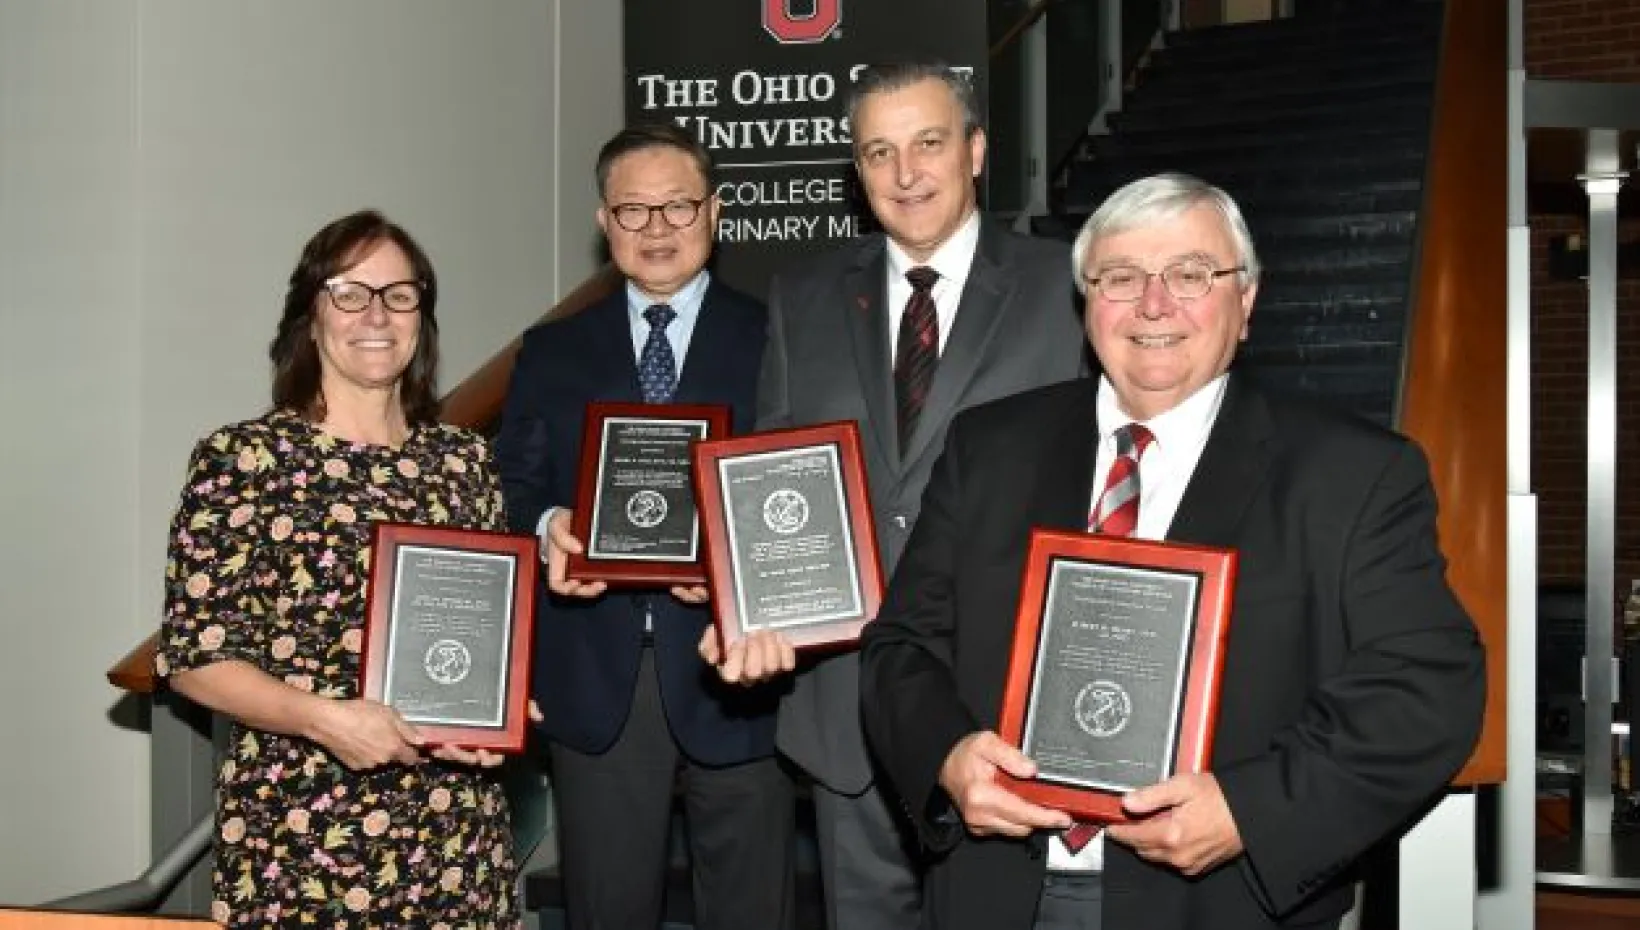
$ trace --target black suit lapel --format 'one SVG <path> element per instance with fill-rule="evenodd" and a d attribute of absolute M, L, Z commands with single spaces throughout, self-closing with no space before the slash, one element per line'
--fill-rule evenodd
<path fill-rule="evenodd" d="M 886 300 L 886 248 L 880 236 L 862 246 L 860 255 L 841 283 L 844 321 L 853 346 L 856 371 L 867 410 L 866 441 L 875 443 L 882 461 L 898 462 L 897 417 L 889 357 Z M 793 346 L 791 351 L 802 352 L 802 346 Z"/>
<path fill-rule="evenodd" d="M 1068 403 L 1054 412 L 1049 420 L 1035 428 L 1050 430 L 1054 438 L 1045 447 L 1045 452 L 1037 463 L 1034 475 L 1030 523 L 1034 527 L 1080 531 L 1085 531 L 1091 500 L 1094 467 L 1099 433 L 1095 413 L 1095 394 L 1097 381 L 1088 379 L 1086 393 L 1068 395 Z"/>
<path fill-rule="evenodd" d="M 1169 540 L 1222 547 L 1234 546 L 1242 516 L 1267 475 L 1271 451 L 1268 442 L 1273 432 L 1272 420 L 1263 396 L 1232 374 L 1208 440 L 1165 538 Z"/>
<path fill-rule="evenodd" d="M 735 338 L 738 321 L 735 314 L 719 300 L 719 287 L 714 278 L 705 293 L 689 343 L 674 398 L 677 403 L 709 403 L 730 393 L 722 388 L 722 377 L 729 373 L 724 352 L 726 348 L 741 345 Z"/>
<path fill-rule="evenodd" d="M 1016 285 L 1015 275 L 1002 255 L 1002 238 L 997 229 L 982 221 L 979 239 L 952 328 L 938 364 L 928 398 L 901 462 L 906 467 L 927 452 L 940 426 L 952 417 L 969 385 L 979 370 L 987 348 L 1005 316 Z"/>
<path fill-rule="evenodd" d="M 589 348 L 588 359 L 601 366 L 607 361 L 608 395 L 602 399 L 636 402 L 642 398 L 631 332 L 631 323 L 628 311 L 626 287 L 622 286 L 603 302 L 583 312 L 594 314 L 592 330 L 594 344 Z"/>

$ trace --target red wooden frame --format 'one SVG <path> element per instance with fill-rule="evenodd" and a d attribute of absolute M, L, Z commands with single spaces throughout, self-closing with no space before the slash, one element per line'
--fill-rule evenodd
<path fill-rule="evenodd" d="M 717 474 L 720 461 L 761 453 L 827 446 L 836 448 L 861 591 L 861 612 L 856 616 L 781 630 L 801 652 L 856 645 L 862 628 L 875 617 L 881 605 L 884 585 L 858 428 L 854 421 L 840 421 L 799 428 L 768 431 L 748 436 L 698 443 L 694 447 L 696 498 L 707 549 L 706 559 L 719 644 L 733 642 L 746 634 L 734 591 L 734 575 L 727 528 L 727 507 Z"/>
<path fill-rule="evenodd" d="M 1201 576 L 1172 769 L 1167 775 L 1204 771 L 1211 757 L 1237 562 L 1232 550 L 1065 531 L 1036 529 L 1032 531 L 1017 614 L 999 724 L 1000 738 L 1018 748 L 1022 743 L 1041 637 L 1042 615 L 1052 561 L 1062 559 L 1194 574 Z M 1122 808 L 1122 793 L 1013 777 L 999 772 L 997 781 L 1020 796 L 1042 806 L 1065 811 L 1089 822 L 1128 822 Z"/>
<path fill-rule="evenodd" d="M 414 724 L 431 745 L 444 745 L 509 754 L 522 752 L 527 734 L 533 643 L 538 544 L 533 536 L 451 527 L 387 522 L 375 524 L 362 647 L 361 696 L 380 701 L 385 682 L 391 608 L 395 585 L 394 568 L 399 548 L 405 544 L 460 551 L 510 555 L 515 561 L 510 621 L 507 691 L 504 700 L 503 725 L 497 728 L 448 726 L 422 723 Z"/>
<path fill-rule="evenodd" d="M 723 405 L 670 405 L 606 402 L 593 402 L 588 405 L 584 423 L 576 506 L 572 520 L 572 531 L 588 550 L 592 546 L 591 531 L 597 492 L 603 464 L 599 453 L 606 424 L 610 419 L 623 418 L 665 421 L 689 420 L 707 422 L 707 438 L 720 438 L 729 434 L 730 408 Z M 603 581 L 612 587 L 629 588 L 703 585 L 707 579 L 705 566 L 700 558 L 689 561 L 656 560 L 639 557 L 629 558 L 590 557 L 584 553 L 569 555 L 566 566 L 567 577 L 581 581 Z M 704 539 L 697 539 L 697 553 L 704 552 Z"/>

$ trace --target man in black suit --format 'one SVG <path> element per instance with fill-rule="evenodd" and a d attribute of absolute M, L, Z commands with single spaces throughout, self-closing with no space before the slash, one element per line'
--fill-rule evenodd
<path fill-rule="evenodd" d="M 569 927 L 657 927 L 661 916 L 674 785 L 680 785 L 688 821 L 697 927 L 766 930 L 793 926 L 793 795 L 774 752 L 776 694 L 722 683 L 698 656 L 695 644 L 709 624 L 704 588 L 624 595 L 566 577 L 566 554 L 582 550 L 571 531 L 585 408 L 591 400 L 730 405 L 737 433 L 751 428 L 767 321 L 763 306 L 713 279 L 706 269 L 718 212 L 709 154 L 692 137 L 670 126 L 623 129 L 602 148 L 596 164 L 602 205 L 596 215 L 626 287 L 578 314 L 535 327 L 525 335 L 508 393 L 496 450 L 510 519 L 515 529 L 540 534 L 551 595 L 538 600 L 534 689 L 551 758 Z"/>
<path fill-rule="evenodd" d="M 1042 928 L 1177 930 L 1333 927 L 1350 905 L 1352 866 L 1360 855 L 1417 816 L 1463 763 L 1478 734 L 1484 699 L 1484 658 L 1474 628 L 1447 585 L 1435 534 L 1436 505 L 1425 461 L 1416 446 L 1398 435 L 1291 398 L 1268 395 L 1227 370 L 1248 327 L 1258 283 L 1258 261 L 1237 206 L 1224 192 L 1185 175 L 1163 175 L 1134 182 L 1113 194 L 1087 222 L 1073 250 L 1086 297 L 1085 326 L 1104 376 L 1022 394 L 958 416 L 926 490 L 920 519 L 876 622 L 863 634 L 862 705 L 870 740 L 931 854 L 927 926 L 939 930 Z M 1067 815 L 1029 803 L 994 781 L 996 771 L 1033 778 L 1034 764 L 995 734 L 1026 547 L 1032 527 L 1089 530 L 1090 516 L 1110 533 L 1130 501 L 1122 531 L 1138 537 L 1235 548 L 1240 559 L 1210 771 L 1176 776 L 1126 796 L 1125 809 L 1136 818 L 1075 852 L 1064 843 Z"/>
<path fill-rule="evenodd" d="M 775 278 L 770 295 L 770 339 L 759 384 L 759 429 L 855 419 L 861 430 L 879 552 L 891 573 L 917 518 L 919 498 L 952 416 L 960 409 L 1045 384 L 1075 378 L 1087 367 L 1063 245 L 1017 235 L 984 220 L 977 210 L 974 180 L 983 168 L 986 141 L 968 80 L 939 64 L 909 63 L 869 68 L 860 74 L 848 105 L 856 168 L 874 214 L 884 230 Z M 798 664 L 789 643 L 776 634 L 756 634 L 718 654 L 714 640 L 703 641 L 702 650 L 731 681 L 797 673 L 780 709 L 779 748 L 812 780 L 828 923 L 835 930 L 903 930 L 919 923 L 920 877 L 907 850 L 908 827 L 902 829 L 879 792 L 859 724 L 858 653 L 850 651 Z"/>

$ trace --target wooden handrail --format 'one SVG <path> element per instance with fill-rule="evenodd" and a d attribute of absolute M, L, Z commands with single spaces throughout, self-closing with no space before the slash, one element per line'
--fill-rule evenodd
<path fill-rule="evenodd" d="M 1498 783 L 1504 779 L 1507 604 L 1506 467 L 1507 229 L 1507 9 L 1495 0 L 1447 0 L 1419 241 L 1418 265 L 1399 426 L 1428 453 L 1440 503 L 1439 534 L 1449 561 L 1448 579 L 1479 628 L 1487 653 L 1487 706 L 1481 740 L 1456 783 L 1466 785 Z"/>
<path fill-rule="evenodd" d="M 446 394 L 441 403 L 441 421 L 482 431 L 499 418 L 513 367 L 521 342 L 521 336 L 510 342 L 453 390 Z M 156 678 L 153 667 L 158 637 L 156 632 L 134 648 L 105 674 L 114 686 L 133 693 L 150 694 L 156 689 Z M 621 279 L 614 267 L 606 264 L 583 282 L 539 319 L 543 322 L 570 316 L 603 299 L 615 290 Z"/>
<path fill-rule="evenodd" d="M 988 59 L 995 59 L 1020 39 L 1027 30 L 1036 23 L 1057 0 L 1035 0 L 1023 15 L 1004 34 L 1001 38 L 991 45 L 988 51 Z"/>

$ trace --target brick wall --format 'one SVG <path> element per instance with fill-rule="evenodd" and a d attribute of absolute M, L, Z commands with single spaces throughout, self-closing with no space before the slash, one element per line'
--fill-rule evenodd
<path fill-rule="evenodd" d="M 1578 582 L 1584 577 L 1586 497 L 1587 288 L 1581 281 L 1555 282 L 1548 278 L 1546 251 L 1550 237 L 1586 233 L 1586 217 L 1532 215 L 1533 402 L 1533 483 L 1540 500 L 1539 557 L 1542 582 Z M 1529 78 L 1640 83 L 1640 0 L 1524 0 L 1524 51 Z M 1631 579 L 1640 577 L 1640 268 L 1620 267 L 1618 298 L 1618 487 L 1616 551 L 1619 606 Z M 1620 226 L 1619 241 L 1640 240 L 1640 222 L 1628 221 Z"/>

